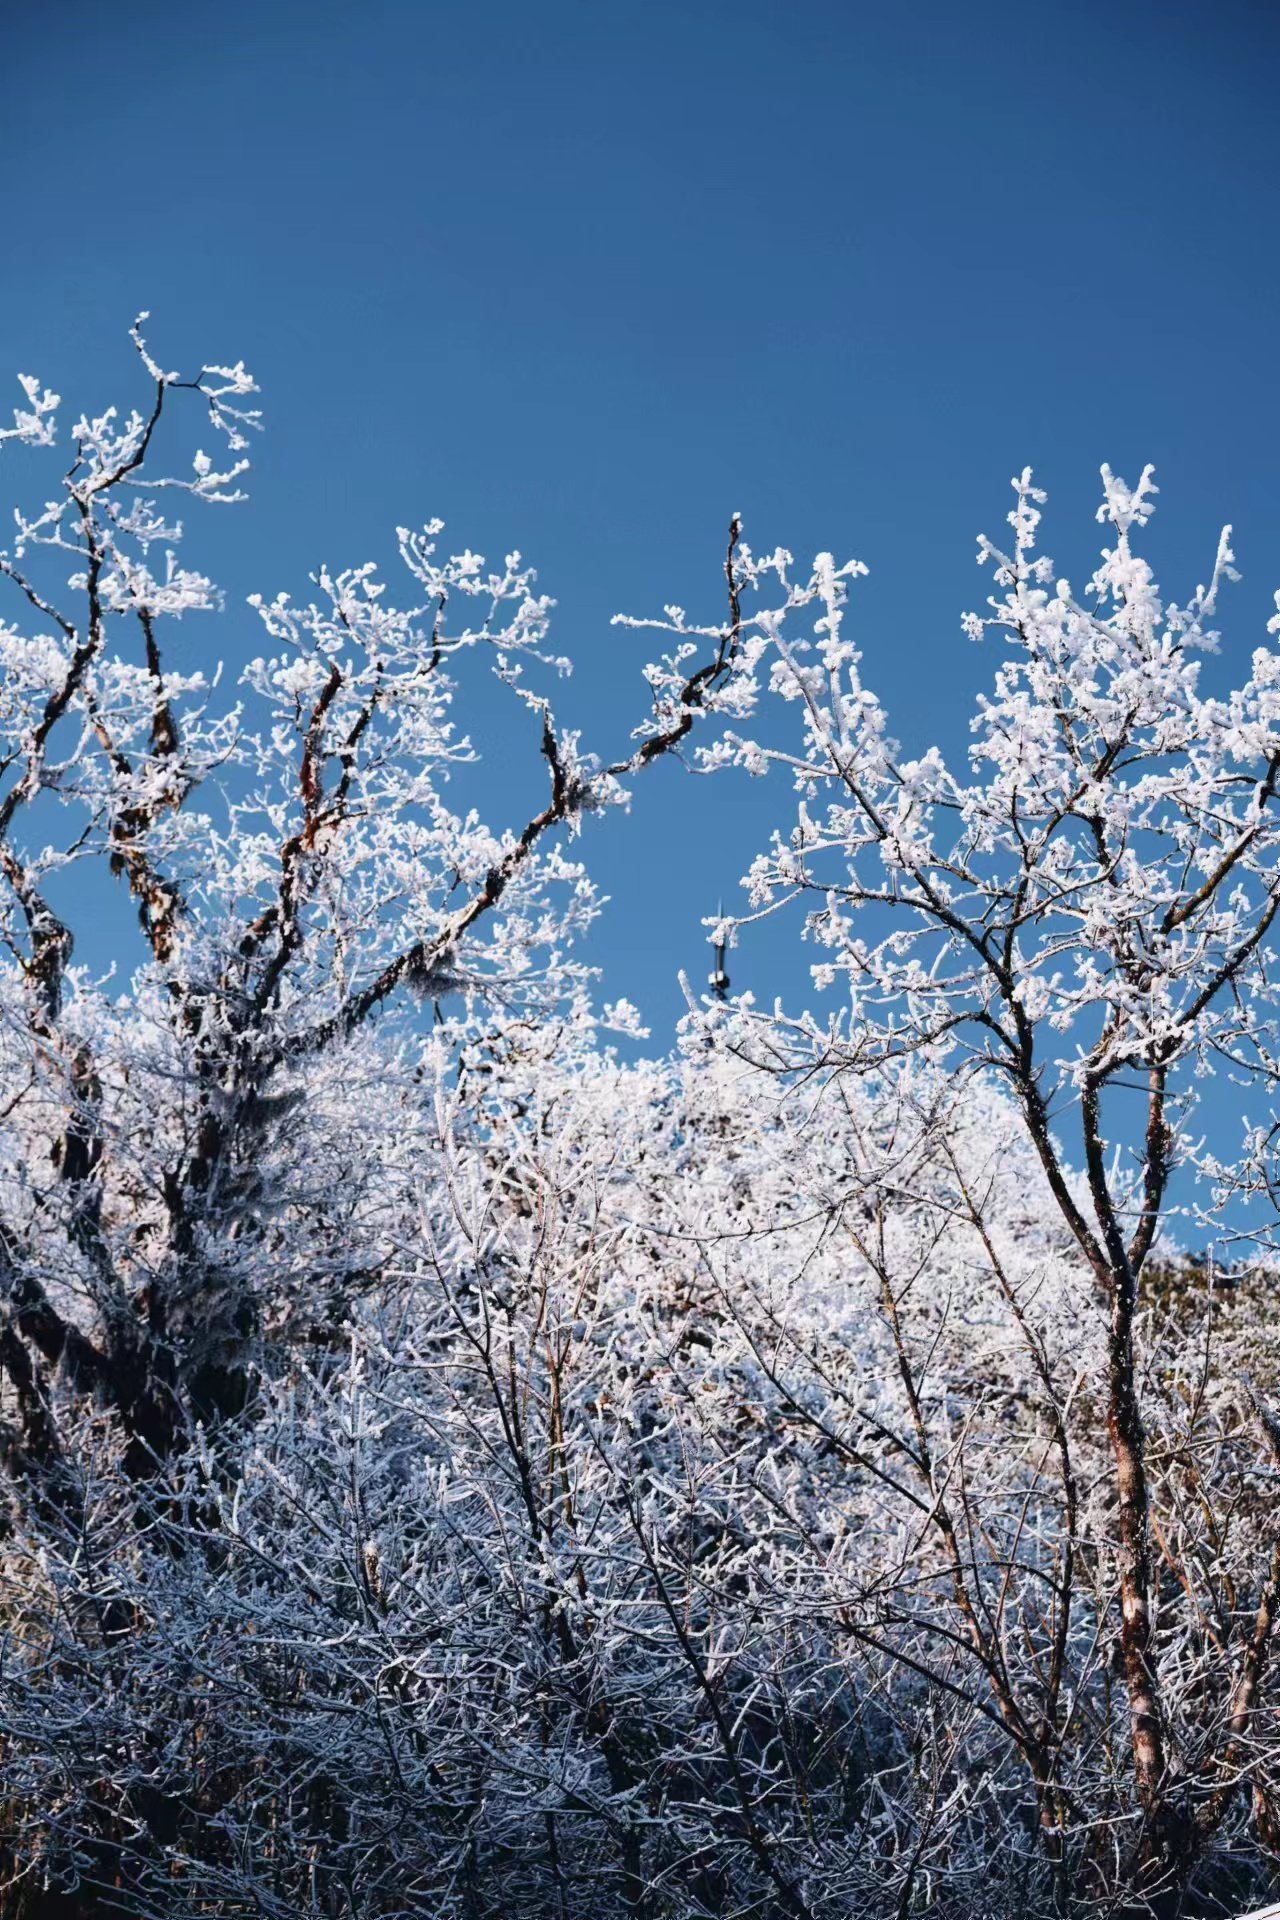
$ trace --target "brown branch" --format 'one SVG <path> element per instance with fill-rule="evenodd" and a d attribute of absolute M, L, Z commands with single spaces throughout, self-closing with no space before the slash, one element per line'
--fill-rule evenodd
<path fill-rule="evenodd" d="M 499 903 L 510 884 L 549 830 L 569 819 L 590 799 L 591 785 L 570 774 L 564 765 L 548 711 L 544 707 L 541 749 L 551 774 L 551 797 L 548 805 L 530 819 L 513 845 L 488 871 L 476 892 L 430 941 L 418 941 L 398 955 L 337 1014 L 321 1023 L 296 1045 L 299 1051 L 315 1051 L 340 1035 L 352 1033 L 394 990 L 416 978 L 428 978 L 445 964 L 469 929 Z M 690 731 L 710 692 L 733 667 L 741 635 L 741 608 L 735 561 L 741 526 L 735 517 L 731 525 L 725 565 L 729 596 L 730 621 L 719 640 L 714 657 L 686 680 L 680 693 L 679 716 L 670 727 L 646 740 L 635 754 L 602 770 L 601 781 L 641 769 L 678 746 Z"/>

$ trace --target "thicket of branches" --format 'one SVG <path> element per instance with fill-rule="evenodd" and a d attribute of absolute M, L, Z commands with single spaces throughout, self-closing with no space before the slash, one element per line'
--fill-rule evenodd
<path fill-rule="evenodd" d="M 1280 1844 L 1280 1741 L 1271 1641 L 1280 1593 L 1280 1347 L 1271 1280 L 1280 654 L 1263 644 L 1235 692 L 1207 695 L 1198 677 L 1231 551 L 1184 606 L 1164 602 L 1135 544 L 1155 491 L 1104 475 L 1108 547 L 1080 596 L 1036 550 L 1041 497 L 1023 474 L 987 612 L 967 629 L 1003 646 L 965 770 L 899 753 L 844 630 L 853 565 L 754 554 L 731 525 L 719 618 L 646 622 L 669 636 L 631 743 L 600 759 L 555 724 L 543 692 L 550 606 L 520 558 L 439 557 L 439 523 L 398 535 L 410 605 L 368 568 L 315 576 L 312 601 L 255 601 L 267 646 L 234 696 L 168 660 L 167 622 L 217 607 L 213 584 L 183 563 L 171 503 L 238 500 L 255 390 L 242 366 L 168 374 L 135 332 L 145 404 L 74 423 L 70 468 L 0 561 L 12 608 L 0 624 L 0 1910 L 17 1916 L 436 1916 L 466 1920 L 1231 1915 L 1274 1890 Z M 660 756 L 684 754 L 793 782 L 796 820 L 754 864 L 742 924 L 796 904 L 825 1015 L 693 999 L 675 1057 L 629 1064 L 608 1036 L 636 1028 L 625 1002 L 597 1011 L 574 945 L 598 903 L 570 842 Z M 546 804 L 505 833 L 449 805 L 448 776 L 473 755 L 453 716 L 471 657 L 484 656 L 529 717 L 545 766 Z M 73 903 L 101 916 L 100 868 L 137 916 L 114 969 L 75 961 Z M 1205 1145 L 1195 1090 L 1218 1073 L 1248 1114 L 1242 1146 Z M 55 446 L 56 398 L 27 380 L 5 464 Z M 180 471 L 163 449 L 197 420 L 226 452 Z"/>

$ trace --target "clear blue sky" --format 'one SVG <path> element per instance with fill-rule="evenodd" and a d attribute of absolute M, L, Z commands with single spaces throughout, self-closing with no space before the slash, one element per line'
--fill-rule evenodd
<path fill-rule="evenodd" d="M 559 706 L 606 753 L 617 749 L 637 708 L 643 643 L 608 627 L 608 614 L 674 601 L 718 615 L 724 523 L 740 507 L 755 542 L 858 554 L 873 570 L 858 591 L 858 632 L 900 738 L 960 747 L 975 678 L 995 664 L 960 638 L 957 615 L 980 596 L 973 535 L 1001 529 L 1010 474 L 1029 461 L 1052 493 L 1049 551 L 1077 577 L 1093 553 L 1097 464 L 1158 466 L 1162 571 L 1180 595 L 1207 571 L 1219 521 L 1232 519 L 1245 579 L 1227 605 L 1228 667 L 1256 645 L 1280 574 L 1276 85 L 1280 31 L 1269 6 L 1038 4 L 603 3 L 336 4 L 19 6 L 0 13 L 0 184 L 5 232 L 0 367 L 34 371 L 77 404 L 129 396 L 128 320 L 145 305 L 165 364 L 243 357 L 262 381 L 269 422 L 249 508 L 206 517 L 193 545 L 231 592 L 232 612 L 183 632 L 182 647 L 235 661 L 260 648 L 255 623 L 234 602 L 250 589 L 301 591 L 314 564 L 393 559 L 391 528 L 441 513 L 459 541 L 495 555 L 518 544 L 560 602 L 558 643 L 578 664 Z M 667 768 L 640 791 L 631 817 L 598 822 L 587 849 L 614 903 L 593 944 L 610 996 L 629 994 L 664 1035 L 679 1007 L 676 968 L 708 969 L 700 922 L 791 803 L 782 784 L 690 780 Z M 794 996 L 806 987 L 800 948 L 762 936 L 734 956 L 734 983 Z M 494 824 L 520 824 L 542 781 L 532 738 L 525 757 L 494 762 L 484 802 Z"/>

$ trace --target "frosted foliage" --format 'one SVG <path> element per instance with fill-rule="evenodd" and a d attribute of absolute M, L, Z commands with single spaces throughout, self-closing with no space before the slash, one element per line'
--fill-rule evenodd
<path fill-rule="evenodd" d="M 169 621 L 217 614 L 218 587 L 184 559 L 178 507 L 242 501 L 258 414 L 243 366 L 167 373 L 135 329 L 145 405 L 80 418 L 60 444 L 57 397 L 27 379 L 0 457 L 10 475 L 58 462 L 50 503 L 17 515 L 0 639 L 0 1876 L 12 1914 L 578 1920 L 1231 1915 L 1274 1889 L 1280 1799 L 1271 1642 L 1279 1586 L 1280 1352 L 1269 1296 L 1277 721 L 1269 646 L 1235 695 L 1200 691 L 1230 549 L 1182 609 L 1164 603 L 1137 548 L 1155 493 L 1104 472 L 1105 555 L 1079 599 L 1036 550 L 1043 497 L 1021 476 L 1005 552 L 982 544 L 995 594 L 967 632 L 1003 649 L 963 776 L 896 747 L 849 636 L 846 597 L 864 568 L 754 554 L 731 521 L 718 622 L 667 607 L 633 738 L 609 759 L 555 723 L 550 603 L 524 559 L 451 551 L 438 521 L 397 533 L 398 571 L 321 567 L 303 594 L 256 597 L 262 649 L 238 681 L 169 664 Z M 593 822 L 657 759 L 689 753 L 700 766 L 789 776 L 799 815 L 751 870 L 748 908 L 710 926 L 722 945 L 799 897 L 825 1014 L 693 998 L 674 1055 L 635 1058 L 647 1009 L 597 1001 L 577 943 L 601 906 L 582 860 Z M 527 722 L 543 803 L 513 827 L 449 801 L 481 748 L 461 718 L 484 671 Z M 1204 1146 L 1193 1094 L 1217 1070 L 1249 1087 L 1244 1151 Z M 94 918 L 93 969 L 74 959 L 73 933 Z"/>

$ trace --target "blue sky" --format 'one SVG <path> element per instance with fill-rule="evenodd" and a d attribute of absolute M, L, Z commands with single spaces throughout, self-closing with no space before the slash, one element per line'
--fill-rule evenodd
<path fill-rule="evenodd" d="M 44 9 L 5 8 L 0 174 L 5 236 L 0 366 L 35 372 L 79 405 L 130 395 L 126 325 L 144 305 L 165 364 L 243 357 L 261 380 L 268 419 L 249 508 L 206 518 L 192 544 L 229 591 L 228 615 L 182 633 L 187 660 L 259 651 L 247 591 L 302 590 L 316 562 L 393 561 L 392 528 L 441 513 L 458 541 L 494 555 L 519 545 L 560 603 L 557 643 L 577 664 L 558 706 L 606 754 L 622 745 L 642 696 L 643 642 L 609 627 L 609 614 L 677 602 L 718 615 L 726 517 L 740 507 L 754 543 L 858 555 L 872 570 L 857 592 L 857 631 L 900 738 L 962 749 L 972 691 L 994 664 L 960 637 L 957 615 L 980 597 L 973 536 L 1002 530 L 1009 475 L 1029 461 L 1052 494 L 1046 546 L 1077 577 L 1092 559 L 1097 466 L 1104 459 L 1130 477 L 1150 458 L 1163 488 L 1154 546 L 1171 590 L 1205 577 L 1219 522 L 1232 519 L 1244 578 L 1226 606 L 1227 670 L 1258 642 L 1280 574 L 1276 30 L 1268 7 L 1037 5 L 685 4 L 297 4 L 101 7 L 60 7 L 56 48 Z M 632 816 L 597 823 L 586 850 L 613 903 L 593 943 L 608 993 L 635 999 L 662 1038 L 680 1009 L 676 969 L 708 970 L 701 923 L 791 803 L 781 781 L 693 780 L 665 768 L 638 790 Z M 796 998 L 807 986 L 794 930 L 757 935 L 734 956 L 734 983 Z M 522 824 L 543 778 L 532 741 L 492 761 L 483 800 L 494 824 Z"/>

